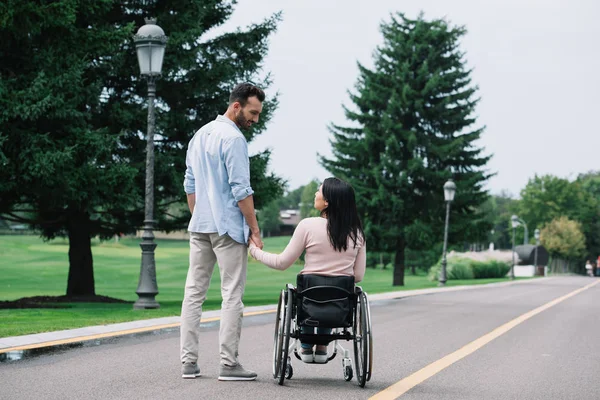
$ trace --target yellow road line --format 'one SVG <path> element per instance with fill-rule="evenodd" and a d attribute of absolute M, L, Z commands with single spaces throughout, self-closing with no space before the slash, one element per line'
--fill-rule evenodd
<path fill-rule="evenodd" d="M 39 343 L 28 345 L 18 346 L 0 349 L 0 354 L 15 351 L 26 350 L 67 344 L 120 336 L 151 331 L 178 327 L 181 323 L 173 323 L 167 324 L 125 330 L 77 337 Z M 245 312 L 244 317 L 273 313 L 277 310 L 265 310 L 246 313 Z M 200 322 L 205 323 L 219 321 L 221 317 L 215 317 L 211 318 L 203 319 Z"/>
<path fill-rule="evenodd" d="M 586 290 L 599 283 L 600 279 L 594 282 L 551 301 L 512 320 L 481 337 L 466 345 L 460 349 L 430 364 L 418 371 L 371 397 L 369 400 L 385 400 L 397 398 L 419 384 L 440 372 L 451 365 L 476 351 L 485 345 L 523 322 L 561 302 L 578 294 Z"/>

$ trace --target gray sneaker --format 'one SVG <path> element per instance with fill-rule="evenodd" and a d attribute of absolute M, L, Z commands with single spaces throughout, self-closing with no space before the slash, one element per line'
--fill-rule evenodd
<path fill-rule="evenodd" d="M 197 377 L 201 376 L 201 374 L 199 366 L 194 362 L 185 362 L 182 366 L 182 378 L 189 379 L 193 379 Z"/>
<path fill-rule="evenodd" d="M 250 381 L 256 379 L 257 375 L 254 371 L 244 369 L 240 363 L 234 366 L 220 365 L 220 372 L 218 380 L 223 381 Z"/>

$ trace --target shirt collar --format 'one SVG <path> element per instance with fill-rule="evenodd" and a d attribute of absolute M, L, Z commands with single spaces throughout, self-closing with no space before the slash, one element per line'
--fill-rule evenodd
<path fill-rule="evenodd" d="M 230 119 L 229 118 L 224 116 L 225 115 L 219 115 L 216 117 L 216 121 L 221 122 L 227 123 L 233 127 L 241 133 L 241 131 L 237 125 Z"/>

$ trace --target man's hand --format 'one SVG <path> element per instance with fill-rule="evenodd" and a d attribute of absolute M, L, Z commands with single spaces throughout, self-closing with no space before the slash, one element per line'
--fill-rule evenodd
<path fill-rule="evenodd" d="M 195 193 L 191 193 L 193 194 L 187 194 L 187 200 L 189 209 L 191 214 L 193 214 L 194 209 L 196 201 Z"/>
<path fill-rule="evenodd" d="M 260 236 L 260 231 L 255 231 L 257 232 L 252 232 L 250 238 L 250 243 L 254 244 L 257 247 L 262 250 L 264 246 L 264 245 Z"/>

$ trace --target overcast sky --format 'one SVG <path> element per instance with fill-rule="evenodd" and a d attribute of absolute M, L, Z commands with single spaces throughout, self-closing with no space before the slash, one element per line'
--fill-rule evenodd
<path fill-rule="evenodd" d="M 227 30 L 257 22 L 279 10 L 283 11 L 283 20 L 272 37 L 264 68 L 273 74 L 274 84 L 267 94 L 280 93 L 280 105 L 266 132 L 249 145 L 252 154 L 268 147 L 272 149 L 271 169 L 289 181 L 290 190 L 307 183 L 311 178 L 323 179 L 330 175 L 317 163 L 317 153 L 331 155 L 327 126 L 331 121 L 342 125 L 346 122 L 341 105 L 349 103 L 347 90 L 353 88 L 358 75 L 357 60 L 368 67 L 372 67 L 372 51 L 383 41 L 378 27 L 382 20 L 388 21 L 391 12 L 403 12 L 414 18 L 422 9 L 427 19 L 444 17 L 453 24 L 466 26 L 468 32 L 461 43 L 469 67 L 474 69 L 472 77 L 482 99 L 477 111 L 479 124 L 487 126 L 479 145 L 493 156 L 488 168 L 498 174 L 489 180 L 487 189 L 494 194 L 506 189 L 515 197 L 534 174 L 551 174 L 572 179 L 579 173 L 600 169 L 600 137 L 598 130 L 600 71 L 600 1 L 596 0 L 422 0 L 418 1 L 366 0 L 240 0 L 233 15 L 222 29 Z"/>

